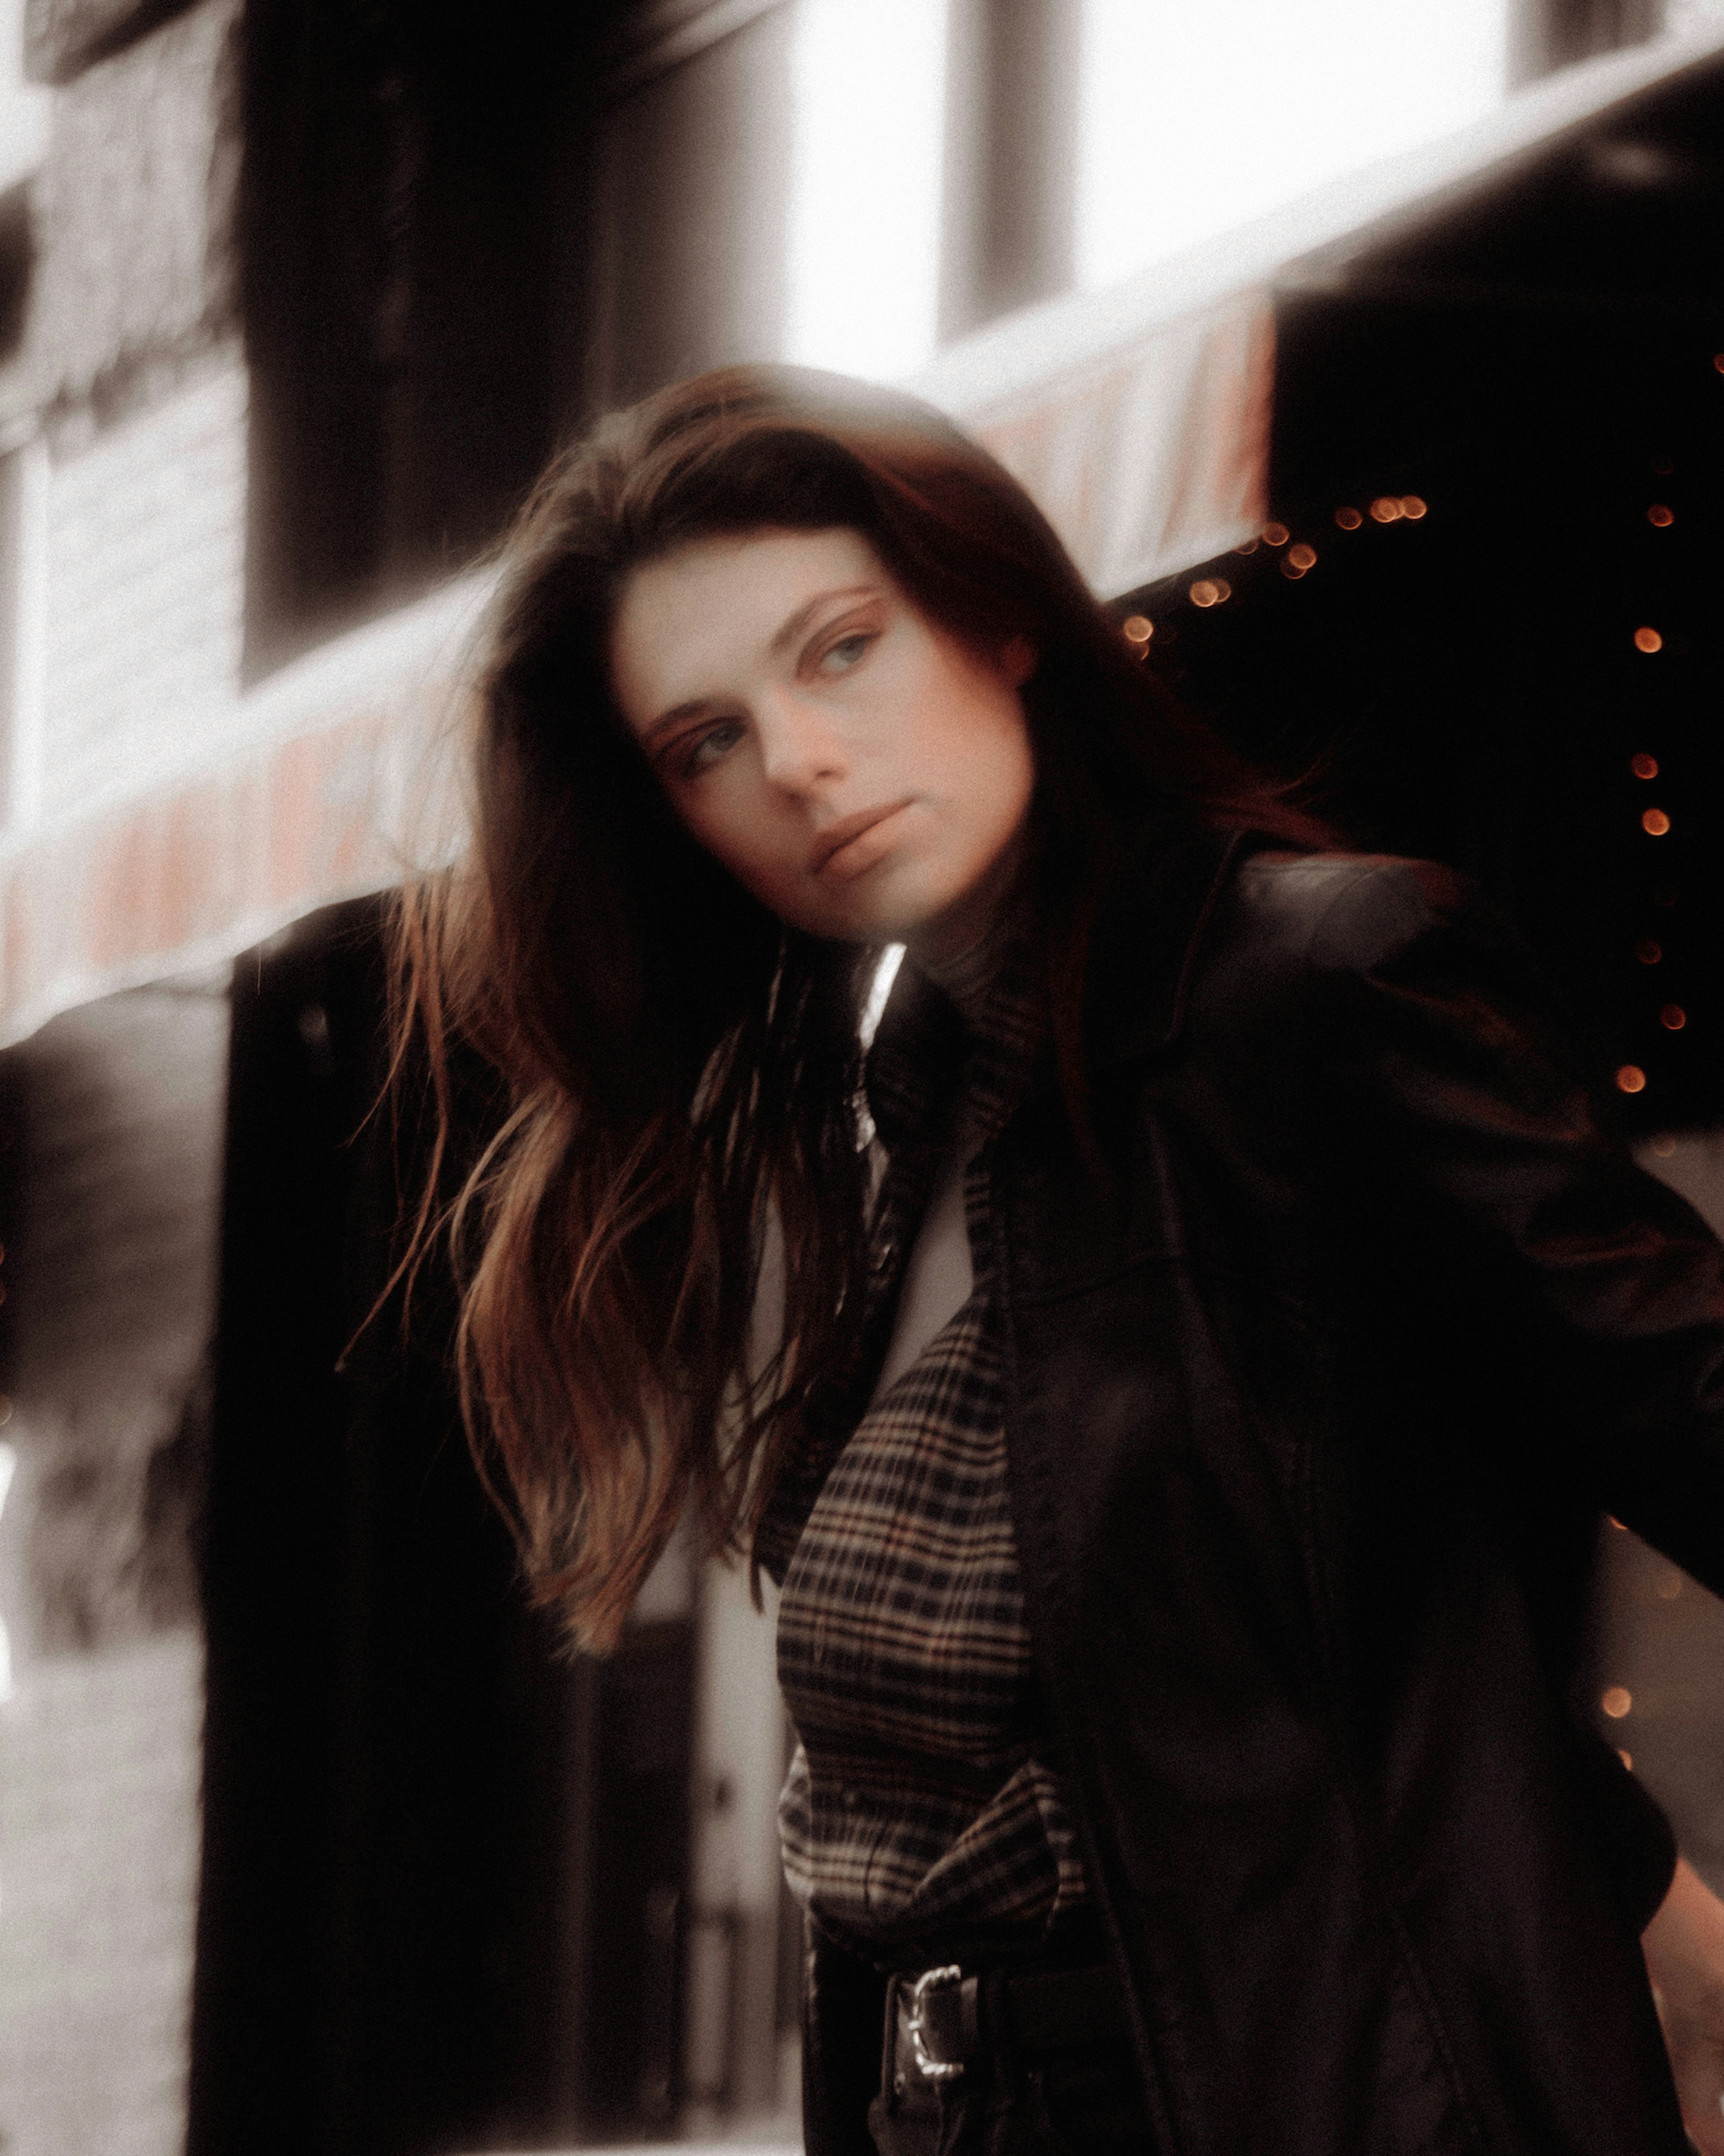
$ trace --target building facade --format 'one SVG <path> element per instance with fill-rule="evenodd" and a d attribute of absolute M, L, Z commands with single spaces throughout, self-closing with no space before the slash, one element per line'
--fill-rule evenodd
<path fill-rule="evenodd" d="M 332 2051 L 271 2128 L 298 2148 L 471 2147 L 772 2109 L 793 2001 L 771 1811 L 782 1743 L 767 1635 L 731 1577 L 669 1568 L 615 1679 L 559 1677 L 545 1642 L 506 1620 L 508 1566 L 451 1484 L 440 1535 L 368 1568 L 346 1543 L 282 1582 L 276 1630 L 257 1618 L 264 1520 L 362 1521 L 361 1496 L 317 1499 L 351 1431 L 408 1428 L 399 1402 L 303 1409 L 307 1451 L 273 1424 L 281 1482 L 219 1481 L 240 1426 L 221 1340 L 277 1312 L 285 1364 L 341 1315 L 288 1318 L 294 1280 L 329 1266 L 364 1199 L 343 1183 L 278 1234 L 282 1152 L 359 1119 L 372 990 L 351 949 L 402 859 L 449 843 L 439 747 L 488 579 L 483 557 L 554 443 L 597 409 L 715 362 L 782 357 L 912 381 L 979 431 L 1041 498 L 1102 593 L 1138 592 L 1250 538 L 1268 516 L 1277 275 L 1290 260 L 1463 184 L 1715 48 L 1724 28 L 1699 0 L 1472 0 L 1430 15 L 1410 49 L 1372 42 L 1387 9 L 1336 3 L 1331 44 L 1285 53 L 1257 0 L 1188 12 L 1120 0 L 641 0 L 574 9 L 337 0 L 13 0 L 0 18 L 0 1278 L 7 1395 L 0 1576 L 12 1695 L 0 1707 L 0 2128 L 23 2156 L 223 2144 L 219 1969 L 242 1921 L 290 1922 L 292 1879 L 352 1874 L 301 1954 L 304 2024 L 351 2011 L 404 2087 L 457 2037 L 424 2001 L 341 1989 L 333 1969 L 383 1968 L 403 1919 L 365 1898 L 393 1861 L 382 1813 L 328 1812 L 329 1847 L 288 1850 L 266 1904 L 223 1903 L 198 1835 L 201 1786 L 240 1876 L 311 1799 L 265 1816 L 239 1704 L 264 1670 L 283 1700 L 418 1702 L 392 1767 L 324 1727 L 279 1773 L 367 1774 L 407 1806 L 412 1762 L 491 1748 L 513 1763 L 423 1835 L 428 1869 L 493 1820 L 561 1870 L 548 1917 L 519 1871 L 483 1875 L 500 1927 L 467 1926 L 480 2066 L 411 2111 Z M 334 1609 L 426 1609 L 459 1548 L 477 1659 L 429 1686 L 398 1639 L 356 1672 Z M 609 1941 L 631 1925 L 663 1949 L 635 1969 L 624 2087 L 554 2028 L 511 2051 L 499 2030 L 534 1992 L 601 2022 Z M 206 1649 L 196 1556 L 202 1507 L 230 1585 L 212 1711 L 227 1795 L 201 1781 Z M 642 1853 L 618 1914 L 594 1916 L 593 1835 L 643 1805 L 675 1861 Z M 428 1876 L 398 1867 L 403 1907 Z"/>

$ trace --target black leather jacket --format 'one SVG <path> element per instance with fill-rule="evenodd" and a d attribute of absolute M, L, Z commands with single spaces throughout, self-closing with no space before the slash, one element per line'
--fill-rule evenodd
<path fill-rule="evenodd" d="M 1166 2156 L 1444 2156 L 1465 2152 L 1679 2156 L 1685 2144 L 1638 1944 L 1674 1861 L 1663 1818 L 1570 1702 L 1600 1511 L 1610 1511 L 1714 1590 L 1724 1591 L 1724 1301 L 1718 1245 L 1691 1210 L 1603 1138 L 1552 1033 L 1542 982 L 1511 932 L 1446 870 L 1398 859 L 1292 855 L 1207 834 L 1161 855 L 1108 909 L 1090 971 L 1090 1110 L 1106 1187 L 1089 1174 L 1057 1093 L 1034 1095 L 995 1144 L 993 1222 L 1008 1373 L 1007 1448 L 1027 1603 L 1063 1777 L 1131 2013 L 1151 2118 Z M 861 2111 L 879 2070 L 879 1979 L 820 1947 L 813 1953 L 806 2071 L 813 2156 L 869 2149 Z"/>

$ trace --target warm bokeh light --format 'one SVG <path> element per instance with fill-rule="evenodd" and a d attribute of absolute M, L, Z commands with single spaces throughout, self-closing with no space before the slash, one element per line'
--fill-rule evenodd
<path fill-rule="evenodd" d="M 1248 556 L 1255 552 L 1260 542 L 1256 536 L 1247 539 L 1236 547 L 1233 551 L 1239 555 Z"/>
<path fill-rule="evenodd" d="M 1282 558 L 1280 565 L 1282 574 L 1290 580 L 1297 581 L 1306 573 L 1306 565 L 1294 558 L 1290 552 Z"/>
<path fill-rule="evenodd" d="M 1661 945 L 1653 938 L 1641 938 L 1636 944 L 1636 955 L 1641 963 L 1647 965 L 1660 963 L 1663 956 Z"/>
<path fill-rule="evenodd" d="M 1198 579 L 1189 588 L 1189 596 L 1193 604 L 1203 608 L 1207 608 L 1224 602 L 1231 596 L 1231 586 L 1225 579 Z"/>
<path fill-rule="evenodd" d="M 1680 1005 L 1672 1003 L 1663 1006 L 1660 1014 L 1660 1023 L 1667 1030 L 1676 1031 L 1683 1029 L 1687 1023 L 1686 1011 Z"/>
<path fill-rule="evenodd" d="M 1657 776 L 1660 767 L 1657 760 L 1649 753 L 1642 752 L 1635 754 L 1631 760 L 1631 768 L 1634 776 L 1643 780 L 1650 780 Z"/>
<path fill-rule="evenodd" d="M 1646 513 L 1649 522 L 1658 528 L 1665 528 L 1675 523 L 1674 513 L 1669 506 L 1661 503 L 1654 503 L 1649 506 Z"/>
<path fill-rule="evenodd" d="M 1634 632 L 1634 641 L 1636 648 L 1643 653 L 1652 654 L 1662 649 L 1663 639 L 1659 631 L 1649 626 L 1642 626 Z"/>
<path fill-rule="evenodd" d="M 1359 529 L 1364 519 L 1358 510 L 1351 506 L 1344 506 L 1337 509 L 1334 514 L 1334 521 L 1342 530 L 1352 531 Z"/>
<path fill-rule="evenodd" d="M 1643 812 L 1640 820 L 1643 828 L 1649 835 L 1659 837 L 1667 834 L 1671 827 L 1670 819 L 1661 808 L 1653 808 Z"/>
<path fill-rule="evenodd" d="M 1650 1142 L 1650 1150 L 1655 1156 L 1663 1160 L 1674 1157 L 1676 1148 L 1675 1138 L 1667 1133 L 1662 1133 L 1655 1137 Z"/>
<path fill-rule="evenodd" d="M 1315 548 L 1305 542 L 1300 542 L 1289 549 L 1286 559 L 1302 571 L 1308 570 L 1315 565 L 1317 557 Z"/>
<path fill-rule="evenodd" d="M 1428 506 L 1424 499 L 1415 495 L 1408 495 L 1400 498 L 1399 506 L 1401 515 L 1408 521 L 1417 521 L 1423 518 L 1428 512 Z"/>
<path fill-rule="evenodd" d="M 1373 520 L 1384 524 L 1398 520 L 1403 513 L 1399 499 L 1384 495 L 1375 499 L 1370 504 L 1369 513 Z"/>
<path fill-rule="evenodd" d="M 1149 619 L 1141 614 L 1135 613 L 1127 617 L 1121 624 L 1123 634 L 1128 641 L 1138 644 L 1147 644 L 1153 635 L 1153 624 Z"/>
<path fill-rule="evenodd" d="M 1625 1094 L 1634 1095 L 1644 1091 L 1647 1083 L 1644 1071 L 1639 1067 L 1630 1063 L 1619 1068 L 1615 1075 L 1615 1082 L 1618 1089 Z"/>
<path fill-rule="evenodd" d="M 1719 372 L 1724 374 L 1724 352 L 1714 355 L 1714 367 Z"/>
<path fill-rule="evenodd" d="M 1667 1600 L 1677 1599 L 1682 1591 L 1683 1579 L 1681 1573 L 1673 1567 L 1660 1576 L 1655 1589 L 1660 1599 Z"/>
<path fill-rule="evenodd" d="M 1278 522 L 1270 522 L 1263 528 L 1261 536 L 1264 541 L 1272 547 L 1280 547 L 1286 543 L 1290 536 L 1287 527 Z"/>
<path fill-rule="evenodd" d="M 1632 1772 L 1634 1764 L 1632 1754 L 1624 1748 L 1618 1748 L 1618 1755 L 1626 1770 Z"/>
<path fill-rule="evenodd" d="M 1614 1686 L 1606 1689 L 1602 1695 L 1600 1703 L 1604 1713 L 1612 1719 L 1622 1719 L 1631 1712 L 1633 1702 L 1631 1694 L 1624 1686 Z"/>

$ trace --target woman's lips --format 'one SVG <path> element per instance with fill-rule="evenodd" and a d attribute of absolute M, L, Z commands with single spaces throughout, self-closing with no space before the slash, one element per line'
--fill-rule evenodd
<path fill-rule="evenodd" d="M 901 834 L 901 819 L 913 803 L 907 800 L 860 812 L 839 822 L 821 835 L 813 856 L 813 874 L 821 878 L 844 883 L 860 875 L 891 850 Z"/>

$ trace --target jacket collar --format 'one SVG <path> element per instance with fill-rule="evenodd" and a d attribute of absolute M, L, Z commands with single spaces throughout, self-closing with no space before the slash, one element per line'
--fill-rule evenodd
<path fill-rule="evenodd" d="M 1222 894 L 1243 855 L 1271 842 L 1260 833 L 1160 823 L 1140 836 L 1102 885 L 1086 970 L 1085 1016 L 1086 1060 L 1091 1070 L 1162 1051 L 1175 1041 L 1183 1024 L 1202 945 Z"/>
<path fill-rule="evenodd" d="M 1086 1064 L 1092 1071 L 1166 1050 L 1179 1034 L 1206 930 L 1240 857 L 1274 842 L 1259 832 L 1213 829 L 1187 820 L 1158 819 L 1135 833 L 1101 882 L 1085 973 L 1084 1027 Z M 955 1069 L 962 1058 L 966 1031 L 961 1016 L 939 990 L 906 964 L 891 993 L 870 1060 L 870 1096 L 890 1150 L 891 1125 L 902 1121 L 887 1073 L 922 1067 Z"/>

